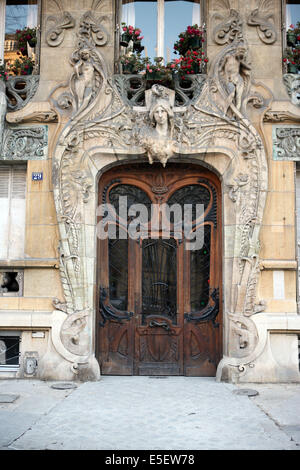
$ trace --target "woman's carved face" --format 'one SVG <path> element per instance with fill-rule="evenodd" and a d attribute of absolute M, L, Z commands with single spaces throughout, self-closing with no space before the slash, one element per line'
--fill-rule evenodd
<path fill-rule="evenodd" d="M 156 110 L 153 115 L 154 116 L 154 120 L 159 124 L 164 124 L 168 119 L 168 114 L 166 110 L 161 106 L 159 106 Z"/>

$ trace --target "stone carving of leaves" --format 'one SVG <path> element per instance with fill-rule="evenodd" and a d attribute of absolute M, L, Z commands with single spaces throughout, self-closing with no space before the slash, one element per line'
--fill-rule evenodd
<path fill-rule="evenodd" d="M 47 17 L 47 23 L 53 23 L 46 32 L 46 41 L 49 46 L 54 47 L 58 47 L 62 43 L 64 39 L 65 31 L 67 29 L 73 28 L 75 25 L 75 21 L 72 16 L 69 12 L 63 12 L 60 17 L 52 16 Z"/>
<path fill-rule="evenodd" d="M 277 39 L 277 33 L 275 24 L 274 11 L 274 0 L 260 0 L 259 6 L 251 12 L 246 23 L 250 26 L 255 26 L 257 29 L 258 35 L 262 42 L 266 44 L 273 44 Z"/>

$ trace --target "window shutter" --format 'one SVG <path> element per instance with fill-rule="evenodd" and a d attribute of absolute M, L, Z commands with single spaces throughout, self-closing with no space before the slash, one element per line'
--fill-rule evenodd
<path fill-rule="evenodd" d="M 24 255 L 25 229 L 26 199 L 26 166 L 12 165 L 0 165 L 0 259 L 22 259 Z"/>
<path fill-rule="evenodd" d="M 9 224 L 10 202 L 10 190 L 11 170 L 11 166 L 0 166 L 0 259 L 7 259 L 8 255 Z"/>
<path fill-rule="evenodd" d="M 9 196 L 9 189 L 10 171 L 11 171 L 10 167 L 1 167 L 0 165 L 0 198 L 8 198 Z"/>
<path fill-rule="evenodd" d="M 26 191 L 26 169 L 24 168 L 16 168 L 16 166 L 13 170 L 12 175 L 11 196 L 12 198 L 17 199 L 25 199 Z"/>

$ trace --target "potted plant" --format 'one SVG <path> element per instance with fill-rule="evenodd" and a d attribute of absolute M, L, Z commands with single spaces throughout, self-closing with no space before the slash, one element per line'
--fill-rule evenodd
<path fill-rule="evenodd" d="M 30 75 L 32 74 L 35 63 L 33 59 L 25 56 L 21 56 L 12 63 L 8 64 L 9 65 L 9 69 L 13 74 L 14 75 Z"/>
<path fill-rule="evenodd" d="M 292 24 L 290 25 L 288 30 L 287 31 L 287 45 L 290 47 L 294 47 L 300 40 L 300 22 L 297 22 L 296 26 L 295 26 Z"/>
<path fill-rule="evenodd" d="M 162 84 L 168 87 L 172 87 L 173 81 L 173 72 L 174 68 L 171 63 L 165 66 L 163 63 L 163 57 L 154 57 L 153 62 L 148 58 L 144 58 L 145 66 L 145 75 L 147 86 L 151 86 L 156 83 Z"/>
<path fill-rule="evenodd" d="M 297 74 L 300 70 L 300 47 L 295 46 L 294 48 L 287 48 L 284 55 L 283 62 L 286 67 L 288 73 L 292 73 Z"/>
<path fill-rule="evenodd" d="M 144 51 L 144 46 L 141 45 L 141 41 L 143 38 L 143 36 L 141 36 L 141 29 L 139 28 L 135 28 L 131 25 L 127 26 L 126 23 L 121 23 L 123 33 L 121 35 L 120 45 L 127 48 L 131 40 L 133 43 L 133 50 L 136 52 L 142 52 L 143 49 Z"/>
<path fill-rule="evenodd" d="M 187 27 L 186 31 L 179 33 L 179 39 L 175 42 L 174 46 L 174 50 L 175 54 L 179 54 L 184 57 L 188 50 L 197 50 L 202 49 L 202 45 L 205 40 L 203 31 L 199 28 L 197 24 Z"/>
<path fill-rule="evenodd" d="M 136 54 L 131 51 L 128 52 L 128 53 L 122 56 L 121 55 L 120 61 L 122 65 L 122 70 L 123 74 L 136 74 L 141 72 L 144 68 L 144 59 L 141 58 L 141 53 L 136 53 Z"/>
<path fill-rule="evenodd" d="M 31 28 L 27 27 L 22 30 L 16 30 L 16 35 L 17 47 L 20 52 L 24 55 L 27 55 L 27 43 L 28 43 L 30 47 L 34 48 L 36 46 L 37 40 L 36 32 L 36 28 Z"/>
<path fill-rule="evenodd" d="M 143 35 L 142 37 L 137 37 L 133 43 L 133 51 L 140 53 L 144 50 L 144 46 L 142 46 L 141 41 L 143 39 Z"/>
<path fill-rule="evenodd" d="M 180 57 L 180 65 L 179 72 L 180 76 L 197 74 L 204 73 L 206 69 L 206 65 L 208 61 L 208 59 L 203 51 L 199 50 L 188 50 L 185 56 Z"/>
<path fill-rule="evenodd" d="M 8 71 L 7 73 L 5 64 L 1 63 L 0 64 L 0 80 L 6 82 L 8 80 L 9 76 Z"/>

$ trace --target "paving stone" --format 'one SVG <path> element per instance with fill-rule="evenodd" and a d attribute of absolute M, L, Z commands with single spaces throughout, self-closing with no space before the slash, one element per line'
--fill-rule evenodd
<path fill-rule="evenodd" d="M 288 450 L 297 448 L 296 444 L 254 401 L 257 397 L 240 396 L 232 393 L 238 387 L 228 384 L 218 383 L 212 378 L 197 378 L 175 377 L 162 380 L 156 380 L 145 377 L 113 377 L 105 376 L 98 382 L 81 384 L 45 415 L 41 415 L 39 420 L 13 443 L 14 448 L 19 449 L 108 450 L 192 450 L 205 449 L 220 450 L 224 449 L 275 450 Z"/>
<path fill-rule="evenodd" d="M 0 410 L 0 448 L 7 447 L 15 441 L 19 437 L 30 428 L 31 428 L 38 419 L 36 415 L 34 414 L 19 412 L 14 411 L 14 412 Z"/>
<path fill-rule="evenodd" d="M 19 397 L 19 395 L 5 394 L 0 394 L 0 404 L 5 403 L 12 403 L 16 401 Z"/>

